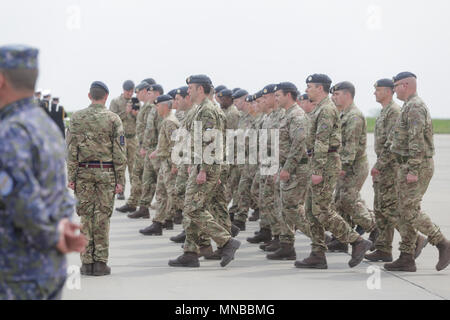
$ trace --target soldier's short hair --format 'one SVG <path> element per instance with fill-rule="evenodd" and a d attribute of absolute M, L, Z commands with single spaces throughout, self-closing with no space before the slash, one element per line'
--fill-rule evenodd
<path fill-rule="evenodd" d="M 203 88 L 205 95 L 209 95 L 211 93 L 212 87 L 210 84 L 195 84 L 197 89 L 199 87 L 201 87 L 199 86 L 203 87 Z"/>
<path fill-rule="evenodd" d="M 321 86 L 323 88 L 324 92 L 328 93 L 330 92 L 331 84 L 323 83 L 315 83 L 313 84 L 317 87 Z"/>
<path fill-rule="evenodd" d="M 19 90 L 25 90 L 34 91 L 36 84 L 38 76 L 38 69 L 0 69 L 0 73 L 2 73 L 14 89 Z"/>
<path fill-rule="evenodd" d="M 108 93 L 104 90 L 98 87 L 92 87 L 90 90 L 90 94 L 93 100 L 97 100 L 96 101 L 104 99 L 107 94 Z"/>

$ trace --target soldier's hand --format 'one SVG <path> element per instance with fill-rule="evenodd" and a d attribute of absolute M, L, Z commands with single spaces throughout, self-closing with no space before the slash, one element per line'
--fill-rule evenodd
<path fill-rule="evenodd" d="M 140 155 L 143 157 L 145 157 L 146 153 L 145 149 L 141 148 L 143 149 L 140 149 Z"/>
<path fill-rule="evenodd" d="M 123 186 L 121 184 L 117 184 L 115 189 L 115 193 L 117 194 L 121 194 L 123 191 Z"/>
<path fill-rule="evenodd" d="M 339 177 L 343 177 L 342 178 L 346 176 L 346 172 L 341 170 L 339 175 L 341 176 Z"/>
<path fill-rule="evenodd" d="M 152 152 L 149 156 L 150 159 L 156 159 L 157 157 L 157 151 L 156 150 Z"/>
<path fill-rule="evenodd" d="M 280 180 L 283 181 L 288 181 L 290 179 L 290 175 L 288 171 L 282 170 L 281 169 L 280 176 Z"/>
<path fill-rule="evenodd" d="M 176 166 L 172 166 L 171 173 L 172 175 L 176 175 L 178 172 L 178 168 Z"/>
<path fill-rule="evenodd" d="M 137 116 L 139 111 L 135 110 L 132 110 L 131 112 L 133 116 Z"/>
<path fill-rule="evenodd" d="M 311 177 L 313 185 L 315 185 L 319 184 L 323 181 L 323 177 L 318 175 L 312 175 Z"/>
<path fill-rule="evenodd" d="M 126 112 L 129 114 L 132 110 L 132 104 L 130 103 L 127 104 Z"/>
<path fill-rule="evenodd" d="M 84 235 L 77 232 L 80 228 L 80 225 L 72 223 L 66 218 L 60 221 L 58 225 L 59 236 L 59 240 L 57 244 L 57 248 L 61 253 L 66 254 L 72 252 L 80 252 L 78 253 L 84 252 L 88 241 Z"/>
<path fill-rule="evenodd" d="M 198 175 L 196 180 L 197 184 L 204 184 L 206 181 L 206 172 L 204 171 L 200 171 Z"/>
<path fill-rule="evenodd" d="M 75 190 L 75 183 L 73 182 L 69 182 L 68 184 L 68 188 L 73 189 L 71 190 Z"/>
<path fill-rule="evenodd" d="M 418 177 L 409 173 L 408 172 L 406 179 L 408 184 L 418 182 Z"/>

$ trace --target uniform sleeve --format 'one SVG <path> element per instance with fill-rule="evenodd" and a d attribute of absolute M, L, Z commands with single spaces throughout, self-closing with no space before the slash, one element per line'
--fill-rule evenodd
<path fill-rule="evenodd" d="M 76 175 L 78 168 L 78 142 L 79 138 L 76 133 L 74 126 L 75 116 L 72 116 L 69 127 L 67 138 L 67 160 L 68 178 L 69 182 L 76 182 Z"/>
<path fill-rule="evenodd" d="M 204 137 L 206 132 L 215 129 L 220 130 L 222 129 L 220 123 L 218 123 L 218 118 L 211 111 L 206 109 L 202 111 L 199 117 L 196 121 L 200 121 L 202 124 L 202 137 Z M 206 161 L 202 161 L 201 167 L 200 171 L 208 171 L 208 170 L 213 164 L 209 165 L 204 162 Z M 205 139 L 202 139 L 202 152 L 206 147 L 212 143 L 212 141 L 205 141 Z M 196 156 L 203 160 L 203 155 L 196 155 Z M 194 147 L 194 151 L 195 153 L 195 149 Z"/>
<path fill-rule="evenodd" d="M 392 137 L 393 132 L 400 115 L 400 110 L 396 109 L 392 109 L 386 117 L 384 124 L 383 122 L 384 128 L 384 135 L 385 143 L 383 147 L 382 151 L 374 167 L 378 170 L 381 170 L 387 166 L 390 162 L 394 160 L 391 151 L 390 153 L 390 148 Z"/>
<path fill-rule="evenodd" d="M 324 109 L 318 116 L 316 135 L 316 138 L 314 146 L 314 151 L 312 159 L 312 174 L 322 176 L 323 174 L 324 167 L 327 161 L 328 155 L 330 137 L 333 131 L 335 123 L 334 122 L 333 115 L 328 110 Z"/>
<path fill-rule="evenodd" d="M 127 114 L 125 110 L 120 110 L 120 106 L 117 100 L 118 99 L 113 99 L 110 105 L 110 111 L 111 111 L 117 114 L 123 122 L 127 117 Z"/>
<path fill-rule="evenodd" d="M 32 145 L 27 133 L 23 128 L 13 125 L 8 131 L 5 136 L 5 140 L 0 147 L 0 162 L 1 170 L 7 174 L 13 185 L 12 191 L 5 195 L 3 199 L 7 208 L 12 208 L 13 215 L 12 220 L 15 227 L 20 230 L 30 245 L 40 250 L 47 250 L 55 247 L 59 239 L 59 233 L 57 229 L 59 221 L 52 217 L 50 210 L 47 210 L 44 200 L 41 197 L 43 193 L 41 189 L 40 184 L 32 169 L 37 164 L 34 162 L 39 160 L 33 154 L 38 151 L 33 151 L 34 146 Z"/>
<path fill-rule="evenodd" d="M 158 139 L 157 132 L 157 116 L 156 109 L 152 108 L 148 115 L 145 130 L 142 146 L 147 152 L 156 144 Z"/>
<path fill-rule="evenodd" d="M 143 108 L 142 107 L 140 111 L 138 114 L 136 124 L 136 132 L 138 139 L 139 146 L 142 146 L 143 137 L 145 129 L 145 123 L 144 123 L 146 112 L 147 114 L 147 109 Z"/>
<path fill-rule="evenodd" d="M 424 136 L 424 132 L 426 121 L 426 117 L 421 107 L 419 106 L 412 106 L 408 113 L 408 144 L 409 148 L 408 167 L 408 171 L 412 174 L 418 176 L 419 167 L 423 159 L 425 144 Z"/>
<path fill-rule="evenodd" d="M 342 127 L 342 149 L 340 155 L 343 170 L 346 171 L 352 166 L 356 156 L 358 142 L 362 133 L 362 130 L 364 126 L 364 120 L 356 115 L 352 115 L 350 119 L 347 122 L 345 130 Z"/>
<path fill-rule="evenodd" d="M 112 159 L 114 164 L 114 168 L 116 177 L 116 183 L 118 184 L 125 185 L 125 177 L 126 161 L 125 140 L 124 131 L 122 123 L 119 118 L 115 118 L 113 126 L 113 134 L 112 138 L 113 150 Z"/>
<path fill-rule="evenodd" d="M 306 118 L 297 116 L 293 118 L 292 122 L 289 129 L 289 133 L 292 143 L 285 163 L 282 169 L 290 173 L 294 172 L 296 167 L 304 156 L 304 153 L 306 148 L 305 143 L 306 143 L 307 129 Z"/>

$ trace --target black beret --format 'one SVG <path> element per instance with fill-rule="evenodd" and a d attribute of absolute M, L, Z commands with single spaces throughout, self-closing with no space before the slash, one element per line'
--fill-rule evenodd
<path fill-rule="evenodd" d="M 268 94 L 273 93 L 277 90 L 274 89 L 278 86 L 275 84 L 270 84 L 266 86 L 262 89 L 262 94 L 264 95 Z"/>
<path fill-rule="evenodd" d="M 324 74 L 315 74 L 311 75 L 307 78 L 306 83 L 314 83 L 327 84 L 331 84 L 332 82 L 332 81 L 329 76 L 328 76 Z"/>
<path fill-rule="evenodd" d="M 408 78 L 412 77 L 416 78 L 418 77 L 414 74 L 410 72 L 402 72 L 400 73 L 396 76 L 393 77 L 393 81 L 396 82 L 397 82 L 406 78 Z"/>
<path fill-rule="evenodd" d="M 302 94 L 304 95 L 299 96 L 299 100 L 302 100 L 300 101 L 305 100 L 309 100 L 309 96 L 306 94 Z"/>
<path fill-rule="evenodd" d="M 124 82 L 122 88 L 123 86 L 123 90 L 128 91 L 133 90 L 135 87 L 135 85 L 133 81 L 129 80 L 128 80 Z"/>
<path fill-rule="evenodd" d="M 220 97 L 232 97 L 233 93 L 232 91 L 228 89 L 223 89 L 225 90 L 220 91 L 218 95 Z"/>
<path fill-rule="evenodd" d="M 274 87 L 274 91 L 282 90 L 288 92 L 293 92 L 297 93 L 298 92 L 298 88 L 293 83 L 289 82 L 282 82 L 278 84 L 277 84 L 275 88 Z"/>
<path fill-rule="evenodd" d="M 157 104 L 173 100 L 172 96 L 168 95 L 162 95 L 158 97 L 154 102 L 154 104 Z"/>
<path fill-rule="evenodd" d="M 136 87 L 136 92 L 138 92 L 142 90 L 147 89 L 150 87 L 150 83 L 149 85 L 148 83 L 144 81 L 142 82 L 138 85 Z"/>
<path fill-rule="evenodd" d="M 147 82 L 149 85 L 153 85 L 157 83 L 156 82 L 153 78 L 146 78 L 148 79 L 144 79 L 143 82 Z"/>
<path fill-rule="evenodd" d="M 158 84 L 153 84 L 155 85 L 151 85 L 148 90 L 151 91 L 157 91 L 161 94 L 164 94 L 164 90 L 162 86 Z"/>
<path fill-rule="evenodd" d="M 178 94 L 182 96 L 184 99 L 188 94 L 188 88 L 187 86 L 183 86 L 183 87 L 178 88 L 176 94 Z"/>
<path fill-rule="evenodd" d="M 215 88 L 215 92 L 218 93 L 225 89 L 227 89 L 227 87 L 223 85 L 220 85 Z"/>
<path fill-rule="evenodd" d="M 170 95 L 174 100 L 177 92 L 177 89 L 174 89 L 170 91 L 169 90 L 168 95 Z"/>
<path fill-rule="evenodd" d="M 246 98 L 246 102 L 253 102 L 254 100 L 254 95 L 248 95 Z"/>
<path fill-rule="evenodd" d="M 374 85 L 375 88 L 380 87 L 385 87 L 394 88 L 394 83 L 392 79 L 390 79 L 384 78 L 386 79 L 381 79 L 377 81 Z"/>
<path fill-rule="evenodd" d="M 96 81 L 92 83 L 90 88 L 92 89 L 93 88 L 98 88 L 102 89 L 108 94 L 109 94 L 109 90 L 107 86 L 103 82 L 99 81 Z"/>
<path fill-rule="evenodd" d="M 232 95 L 233 100 L 234 99 L 238 99 L 249 94 L 248 93 L 246 90 L 241 89 L 237 91 Z"/>
<path fill-rule="evenodd" d="M 240 88 L 235 88 L 231 90 L 233 91 L 232 92 L 233 94 L 242 89 Z"/>
<path fill-rule="evenodd" d="M 330 93 L 334 93 L 336 91 L 345 90 L 349 90 L 354 92 L 355 91 L 355 87 L 354 86 L 351 82 L 345 81 L 343 82 L 337 83 L 337 84 L 333 86 L 330 90 Z"/>
<path fill-rule="evenodd" d="M 212 85 L 212 81 L 211 80 L 208 76 L 204 75 L 193 75 L 186 79 L 186 83 L 189 85 L 190 84 L 199 84 L 208 85 Z"/>
<path fill-rule="evenodd" d="M 263 90 L 258 91 L 255 95 L 254 93 L 253 99 L 256 100 L 262 97 L 263 95 Z"/>

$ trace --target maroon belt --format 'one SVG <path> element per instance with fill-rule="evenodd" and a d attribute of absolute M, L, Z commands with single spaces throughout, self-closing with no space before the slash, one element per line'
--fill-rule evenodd
<path fill-rule="evenodd" d="M 110 163 L 105 163 L 101 164 L 99 163 L 79 163 L 79 167 L 84 168 L 95 168 L 106 169 L 110 169 L 114 168 L 114 165 Z"/>

